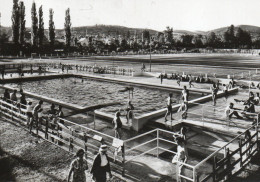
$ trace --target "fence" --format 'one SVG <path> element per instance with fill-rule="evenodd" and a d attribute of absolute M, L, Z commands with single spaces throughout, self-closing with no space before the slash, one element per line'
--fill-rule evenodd
<path fill-rule="evenodd" d="M 114 144 L 117 140 L 117 139 L 104 133 L 95 130 L 75 123 L 70 121 L 63 118 L 56 117 L 53 115 L 44 116 L 40 119 L 34 121 L 32 126 L 29 124 L 25 109 L 23 109 L 24 105 L 16 103 L 10 100 L 6 100 L 0 99 L 0 108 L 1 116 L 10 121 L 21 124 L 21 125 L 29 128 L 32 127 L 32 132 L 37 135 L 43 139 L 56 145 L 69 152 L 74 153 L 80 148 L 86 149 L 87 158 L 92 160 L 94 159 L 94 155 L 98 150 L 101 144 L 108 144 L 108 156 L 113 162 L 113 166 L 116 171 L 122 172 L 122 164 L 123 160 L 122 156 L 115 157 L 115 152 L 119 148 Z"/>
<path fill-rule="evenodd" d="M 224 146 L 210 155 L 205 159 L 195 166 L 195 168 L 199 168 L 202 164 L 208 161 L 213 159 L 213 172 L 207 176 L 203 179 L 199 180 L 203 182 L 211 180 L 215 182 L 215 181 L 219 181 L 223 180 L 227 181 L 229 180 L 244 168 L 250 161 L 255 154 L 259 151 L 258 131 L 258 127 L 255 123 L 255 125 L 249 128 L 244 132 L 239 135 L 233 139 Z M 229 147 L 230 147 L 233 142 L 236 142 L 236 140 L 239 140 L 239 144 L 237 148 L 233 149 L 233 151 L 231 151 Z M 217 159 L 217 154 L 222 152 L 224 155 L 224 157 L 220 159 Z M 247 137 L 247 133 L 254 128 L 256 128 L 255 133 L 254 131 L 252 136 L 250 133 Z M 245 137 L 241 136 L 245 135 Z M 244 141 L 242 141 L 243 139 L 244 137 Z"/>
<path fill-rule="evenodd" d="M 177 144 L 173 139 L 172 135 L 178 136 L 178 133 L 168 131 L 158 128 L 134 137 L 123 141 L 95 130 L 72 122 L 65 119 L 50 115 L 44 117 L 38 122 L 34 122 L 32 132 L 44 139 L 70 152 L 74 153 L 80 148 L 84 148 L 86 151 L 89 159 L 93 159 L 95 153 L 101 144 L 106 144 L 109 146 L 108 155 L 112 161 L 114 169 L 120 172 L 124 175 L 126 170 L 125 164 L 143 155 L 152 155 L 159 157 L 161 153 L 166 152 L 172 154 L 176 154 L 176 150 Z M 199 181 L 209 181 L 207 180 L 218 181 L 224 179 L 229 179 L 245 167 L 253 156 L 259 151 L 258 132 L 258 122 L 230 141 L 225 145 L 194 166 L 183 162 L 177 162 L 176 169 L 176 177 L 177 181 L 181 181 L 183 179 L 194 182 Z M 4 100 L 0 99 L 0 110 L 2 117 L 12 122 L 19 123 L 27 127 L 28 119 L 25 112 L 24 105 L 20 104 L 16 104 L 10 100 Z M 214 160 L 212 172 L 201 180 L 198 173 L 200 166 L 210 160 Z M 182 166 L 189 171 L 189 174 L 183 174 L 180 170 L 180 166 Z M 239 139 L 239 145 L 236 149 L 229 147 Z M 251 131 L 255 127 L 255 131 L 248 135 L 244 141 L 242 136 Z M 224 157 L 220 159 L 218 153 L 223 153 Z M 122 155 L 115 155 L 119 153 Z"/>
<path fill-rule="evenodd" d="M 172 138 L 173 135 L 177 136 L 181 134 L 157 128 L 148 132 L 142 134 L 124 141 L 125 151 L 125 156 L 128 156 L 128 159 L 125 159 L 125 163 L 127 163 L 145 154 L 152 155 L 159 157 L 160 152 L 167 152 L 171 154 L 176 154 L 175 149 L 176 151 L 177 145 L 176 141 L 172 141 L 173 137 Z M 177 162 L 176 167 L 176 177 L 177 181 L 180 181 L 181 179 L 185 179 L 189 181 L 196 181 L 196 174 L 195 167 L 186 163 L 181 162 Z M 189 170 L 192 175 L 192 177 L 185 175 L 180 172 L 180 166 L 182 166 Z M 134 144 L 138 141 L 142 140 L 141 144 L 135 145 Z M 171 145 L 167 145 L 169 144 L 173 144 L 173 146 Z M 174 150 L 171 149 L 174 148 Z M 144 140 L 145 137 L 145 142 Z"/>

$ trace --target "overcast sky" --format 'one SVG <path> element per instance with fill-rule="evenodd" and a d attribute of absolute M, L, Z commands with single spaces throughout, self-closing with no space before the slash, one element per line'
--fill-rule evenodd
<path fill-rule="evenodd" d="M 184 30 L 200 30 L 205 31 L 231 25 L 231 24 L 238 25 L 246 24 L 260 26 L 260 0 L 35 0 L 37 9 L 43 4 L 45 28 L 48 28 L 49 8 L 53 8 L 54 12 L 54 20 L 56 28 L 64 28 L 65 9 L 70 8 L 71 12 L 71 18 L 72 26 L 80 26 L 100 24 L 113 25 L 118 25 L 136 28 L 149 28 L 161 31 L 167 26 L 173 27 L 173 29 Z M 13 0 L 0 0 L 1 22 L 2 26 L 11 26 L 11 18 L 12 4 Z M 30 13 L 33 0 L 24 0 L 26 11 L 26 27 L 31 27 L 31 22 Z"/>

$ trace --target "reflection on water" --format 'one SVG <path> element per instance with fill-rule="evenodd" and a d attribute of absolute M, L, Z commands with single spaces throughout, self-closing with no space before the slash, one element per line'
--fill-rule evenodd
<path fill-rule="evenodd" d="M 78 78 L 65 78 L 63 79 L 41 80 L 39 81 L 25 82 L 21 85 L 24 90 L 60 100 L 65 102 L 70 103 L 76 104 L 82 106 L 89 106 L 99 104 L 109 103 L 114 102 L 120 102 L 122 105 L 115 105 L 100 109 L 102 111 L 110 113 L 114 113 L 120 109 L 121 111 L 126 108 L 126 104 L 129 99 L 129 92 L 118 92 L 124 89 L 127 85 L 106 82 L 87 79 L 82 80 Z M 135 114 L 138 115 L 157 110 L 166 107 L 166 98 L 168 97 L 169 91 L 164 91 L 156 89 L 145 88 L 141 87 L 135 87 L 132 102 L 135 108 Z M 173 98 L 178 101 L 180 99 L 181 91 L 177 91 L 173 93 Z M 190 94 L 190 99 L 199 97 L 199 95 Z M 16 84 L 11 84 L 11 86 L 19 86 Z"/>

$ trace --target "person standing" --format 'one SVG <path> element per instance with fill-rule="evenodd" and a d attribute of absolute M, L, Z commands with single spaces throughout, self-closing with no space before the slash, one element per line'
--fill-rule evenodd
<path fill-rule="evenodd" d="M 88 166 L 87 161 L 84 157 L 85 151 L 83 149 L 79 149 L 76 154 L 76 159 L 72 161 L 70 168 L 69 174 L 68 177 L 68 182 L 70 182 L 70 179 L 73 172 L 72 182 L 86 182 L 86 176 L 85 171 L 88 170 Z"/>
<path fill-rule="evenodd" d="M 17 95 L 16 97 L 17 90 L 13 90 L 13 93 L 11 93 L 10 98 L 13 102 L 17 102 Z"/>
<path fill-rule="evenodd" d="M 176 162 L 179 167 L 179 174 L 181 174 L 181 170 L 183 166 L 183 164 L 181 164 L 179 166 L 178 161 L 179 162 L 183 163 L 187 163 L 186 162 L 188 158 L 188 151 L 186 147 L 185 142 L 183 138 L 179 138 L 175 139 L 177 140 L 177 152 L 175 156 L 173 157 L 172 162 L 174 165 Z"/>
<path fill-rule="evenodd" d="M 32 103 L 33 102 L 29 101 L 27 107 L 26 112 L 28 120 L 27 119 L 27 124 L 29 128 L 31 134 L 31 132 L 33 124 L 33 117 L 32 110 L 33 112 Z"/>
<path fill-rule="evenodd" d="M 127 111 L 126 115 L 127 123 L 129 123 L 129 120 L 132 119 L 133 115 L 134 106 L 133 105 L 131 102 L 132 101 L 128 101 L 127 107 L 126 110 Z"/>
<path fill-rule="evenodd" d="M 163 74 L 161 72 L 160 76 L 161 84 L 163 83 Z"/>
<path fill-rule="evenodd" d="M 211 87 L 212 93 L 212 98 L 214 107 L 216 104 L 216 100 L 218 89 L 219 89 L 215 83 L 213 83 L 213 86 Z"/>
<path fill-rule="evenodd" d="M 26 109 L 27 102 L 25 96 L 26 95 L 22 92 L 21 91 L 20 104 L 20 108 L 25 109 Z"/>
<path fill-rule="evenodd" d="M 42 111 L 42 106 L 43 102 L 41 99 L 38 104 L 33 108 L 33 114 L 36 127 L 36 130 L 38 136 L 39 119 L 39 113 L 43 112 Z"/>
<path fill-rule="evenodd" d="M 173 104 L 172 97 L 172 93 L 170 93 L 168 98 L 167 99 L 167 111 L 165 115 L 165 121 L 166 123 L 168 114 L 170 114 L 171 120 L 173 120 L 172 115 L 172 102 Z"/>
<path fill-rule="evenodd" d="M 184 102 L 184 103 L 188 102 L 189 92 L 190 91 L 188 91 L 186 86 L 184 86 L 182 92 L 182 98 Z"/>
<path fill-rule="evenodd" d="M 111 172 L 110 165 L 107 154 L 106 153 L 107 149 L 107 145 L 101 145 L 99 152 L 96 156 L 94 160 L 92 168 L 90 172 L 92 175 L 93 173 L 93 177 L 92 177 L 95 182 L 105 182 L 107 181 L 106 176 L 107 172 L 109 174 L 110 178 L 112 178 L 112 174 Z"/>
<path fill-rule="evenodd" d="M 118 110 L 115 114 L 115 116 L 113 120 L 115 134 L 115 138 L 119 138 L 120 139 L 121 138 L 121 134 L 122 122 L 120 118 L 120 114 L 121 115 L 119 111 Z"/>
<path fill-rule="evenodd" d="M 9 89 L 5 89 L 4 96 L 3 97 L 4 101 L 5 101 L 9 102 L 10 98 L 10 94 L 8 90 Z"/>

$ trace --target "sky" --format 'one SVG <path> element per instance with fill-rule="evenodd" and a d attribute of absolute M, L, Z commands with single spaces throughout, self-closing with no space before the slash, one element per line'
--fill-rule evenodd
<path fill-rule="evenodd" d="M 162 31 L 166 29 L 166 26 L 172 27 L 174 30 L 207 31 L 226 26 L 235 25 L 251 25 L 260 26 L 260 0 L 34 0 L 36 4 L 37 10 L 42 4 L 45 28 L 48 28 L 49 12 L 50 7 L 54 10 L 54 21 L 56 29 L 64 28 L 65 10 L 70 7 L 71 21 L 73 27 L 80 26 L 89 26 L 98 24 L 113 25 L 119 25 L 134 28 L 147 28 Z M 12 0 L 0 0 L 1 26 L 11 26 Z M 33 0 L 24 0 L 26 11 L 26 27 L 31 27 L 31 8 Z"/>

